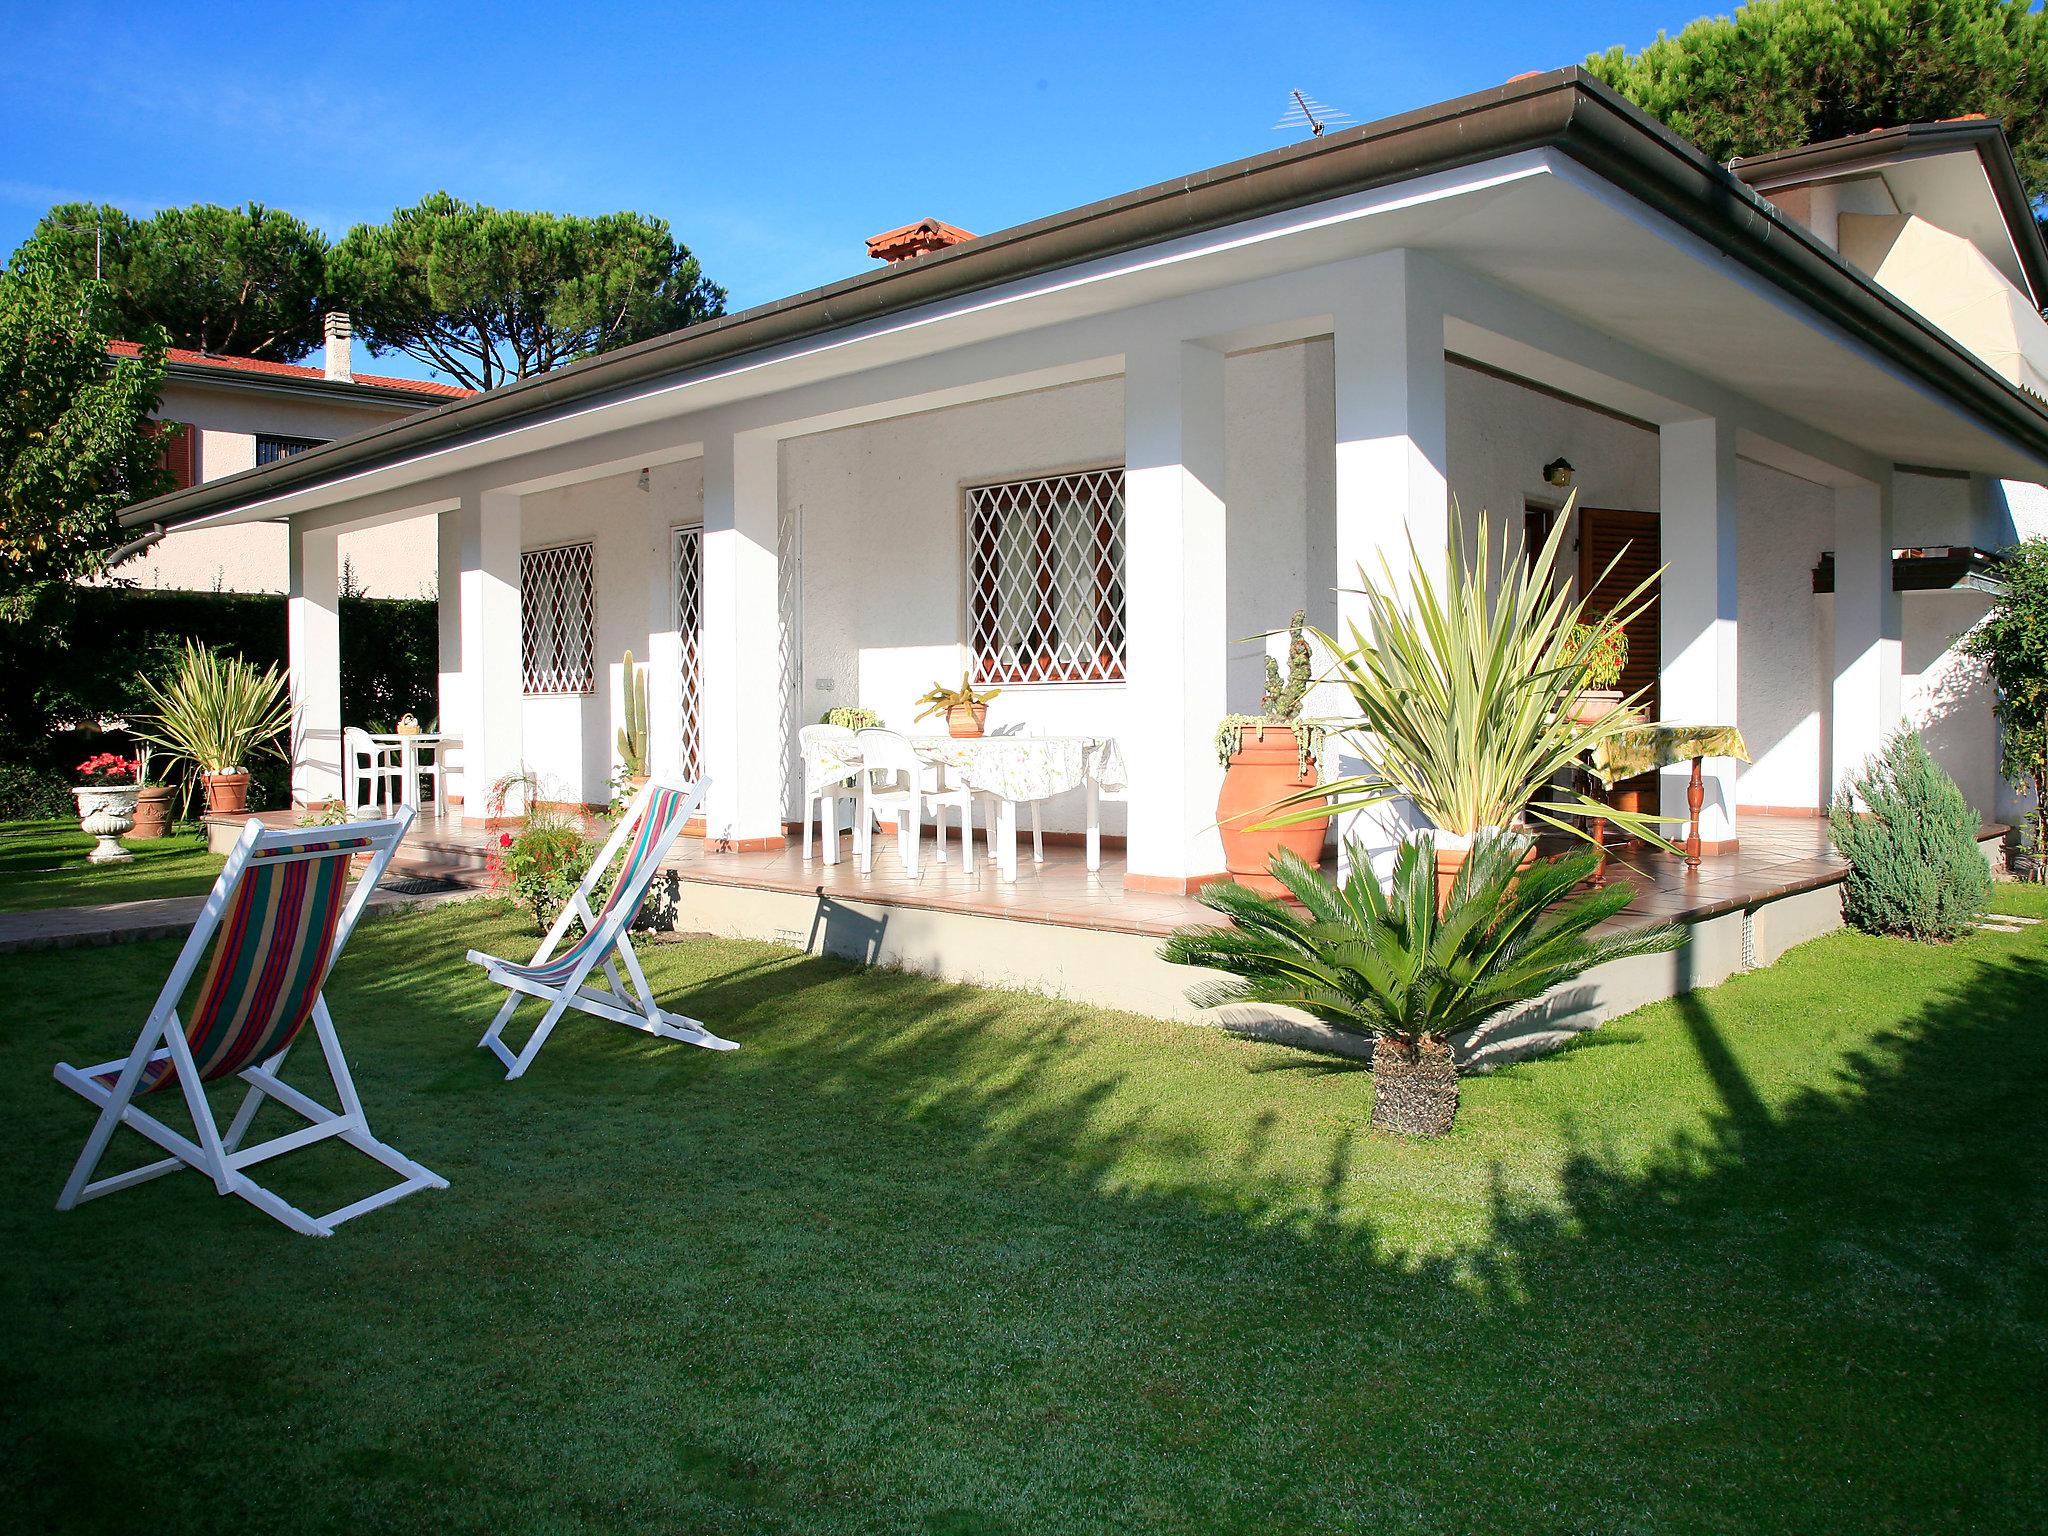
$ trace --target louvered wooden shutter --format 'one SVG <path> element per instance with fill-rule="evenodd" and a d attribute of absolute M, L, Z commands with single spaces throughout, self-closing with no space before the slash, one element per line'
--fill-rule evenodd
<path fill-rule="evenodd" d="M 164 437 L 166 442 L 158 463 L 172 474 L 174 491 L 184 489 L 197 482 L 197 427 L 165 421 L 153 421 L 146 425 L 151 434 Z"/>
<path fill-rule="evenodd" d="M 1660 524 L 1656 514 L 1584 507 L 1580 513 L 1579 581 L 1581 591 L 1589 594 L 1588 612 L 1605 615 L 1661 566 Z M 1654 587 L 1644 608 L 1627 626 L 1629 650 L 1620 685 L 1627 694 L 1646 689 L 1644 708 L 1648 719 L 1660 718 L 1658 682 L 1661 670 L 1660 604 Z M 1611 560 L 1614 568 L 1601 579 Z"/>

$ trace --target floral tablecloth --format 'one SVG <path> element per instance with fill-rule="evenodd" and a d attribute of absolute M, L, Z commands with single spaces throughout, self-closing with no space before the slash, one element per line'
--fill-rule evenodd
<path fill-rule="evenodd" d="M 1600 743 L 1591 753 L 1590 772 L 1608 788 L 1620 781 L 1698 757 L 1731 757 L 1743 762 L 1752 760 L 1739 730 L 1733 726 L 1652 723 L 1625 727 Z"/>
<path fill-rule="evenodd" d="M 806 783 L 822 786 L 843 782 L 856 776 L 861 764 L 861 754 L 850 730 L 843 735 L 820 732 L 803 737 L 801 748 Z"/>
<path fill-rule="evenodd" d="M 1040 800 L 1078 789 L 1092 780 L 1101 788 L 1116 790 L 1124 788 L 1126 769 L 1117 742 L 1112 738 L 1082 736 L 1017 736 L 966 738 L 927 736 L 911 738 L 920 758 L 953 769 L 968 788 L 1018 803 Z"/>

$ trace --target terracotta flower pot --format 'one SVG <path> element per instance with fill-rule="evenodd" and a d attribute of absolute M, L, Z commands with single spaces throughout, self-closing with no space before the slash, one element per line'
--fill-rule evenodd
<path fill-rule="evenodd" d="M 1469 856 L 1469 847 L 1439 848 L 1435 849 L 1435 864 L 1438 916 L 1447 909 L 1452 891 L 1459 872 Z M 1537 850 L 1533 840 L 1517 865 L 1518 873 L 1529 869 L 1537 859 Z"/>
<path fill-rule="evenodd" d="M 955 738 L 977 738 L 983 736 L 988 707 L 984 704 L 950 706 L 945 714 L 949 734 Z"/>
<path fill-rule="evenodd" d="M 1317 782 L 1313 764 L 1303 773 L 1293 728 L 1269 725 L 1259 730 L 1246 727 L 1226 769 L 1217 804 L 1217 819 L 1222 839 L 1226 871 L 1239 883 L 1270 896 L 1288 896 L 1286 888 L 1268 872 L 1272 856 L 1284 847 L 1313 865 L 1319 861 L 1327 823 L 1315 821 L 1278 829 L 1258 829 L 1258 824 L 1276 814 L 1278 802 Z"/>
<path fill-rule="evenodd" d="M 173 803 L 176 793 L 175 786 L 156 785 L 143 788 L 139 791 L 132 830 L 127 835 L 132 840 L 146 840 L 159 839 L 167 835 L 171 824 Z"/>
<path fill-rule="evenodd" d="M 203 774 L 208 814 L 217 815 L 239 815 L 247 812 L 251 776 L 248 770 L 241 769 L 228 772 Z"/>
<path fill-rule="evenodd" d="M 1575 699 L 1570 711 L 1570 718 L 1576 723 L 1583 725 L 1595 724 L 1621 704 L 1625 694 L 1619 689 L 1600 689 L 1581 692 Z"/>
<path fill-rule="evenodd" d="M 81 830 L 95 838 L 95 846 L 86 856 L 87 863 L 100 864 L 132 861 L 133 854 L 122 848 L 117 840 L 133 826 L 138 790 L 133 783 L 74 787 L 73 792 L 79 812 Z"/>

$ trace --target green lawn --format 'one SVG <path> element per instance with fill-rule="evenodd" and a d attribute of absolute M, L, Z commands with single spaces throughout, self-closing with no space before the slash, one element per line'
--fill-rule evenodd
<path fill-rule="evenodd" d="M 377 1130 L 452 1180 L 319 1240 L 297 1237 L 185 1173 L 56 1216 L 51 1205 L 91 1117 L 47 1072 L 124 1051 L 174 946 L 1 958 L 0 1110 L 14 1154 L 0 1221 L 2 1506 L 18 1530 L 1077 1532 L 2021 1531 L 2048 1524 L 2048 1233 L 2041 1172 L 2048 1163 L 2048 927 L 1928 949 L 1841 933 L 1714 991 L 1622 1019 L 1566 1053 L 1468 1082 L 1458 1129 L 1441 1144 L 1404 1144 L 1366 1131 L 1370 1076 L 1353 1066 L 1205 1030 L 849 968 L 760 944 L 688 942 L 646 948 L 657 991 L 745 1045 L 719 1056 L 571 1016 L 517 1085 L 474 1047 L 494 1002 L 460 955 L 529 944 L 500 905 L 471 904 L 365 921 L 331 992 Z M 329 1148 L 278 1166 L 283 1190 L 322 1210 L 366 1188 L 362 1165 Z M 2039 891 L 2005 899 L 2048 916 Z"/>
<path fill-rule="evenodd" d="M 0 911 L 102 904 L 199 893 L 209 890 L 224 861 L 206 852 L 204 834 L 195 827 L 179 830 L 166 838 L 122 843 L 135 857 L 131 863 L 94 866 L 84 861 L 95 841 L 72 821 L 0 822 Z"/>

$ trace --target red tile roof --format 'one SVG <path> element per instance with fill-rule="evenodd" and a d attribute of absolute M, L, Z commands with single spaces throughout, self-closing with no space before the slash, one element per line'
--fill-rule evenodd
<path fill-rule="evenodd" d="M 977 238 L 973 233 L 931 217 L 869 237 L 865 243 L 871 257 L 893 263 Z"/>
<path fill-rule="evenodd" d="M 169 348 L 166 353 L 168 361 L 292 379 L 327 382 L 324 369 L 243 357 L 212 354 L 181 348 Z M 457 398 L 468 397 L 476 392 L 453 384 L 396 377 L 356 373 L 349 382 L 370 388 L 399 390 Z M 117 356 L 137 356 L 140 351 L 139 344 L 115 339 L 109 343 L 108 351 Z"/>

